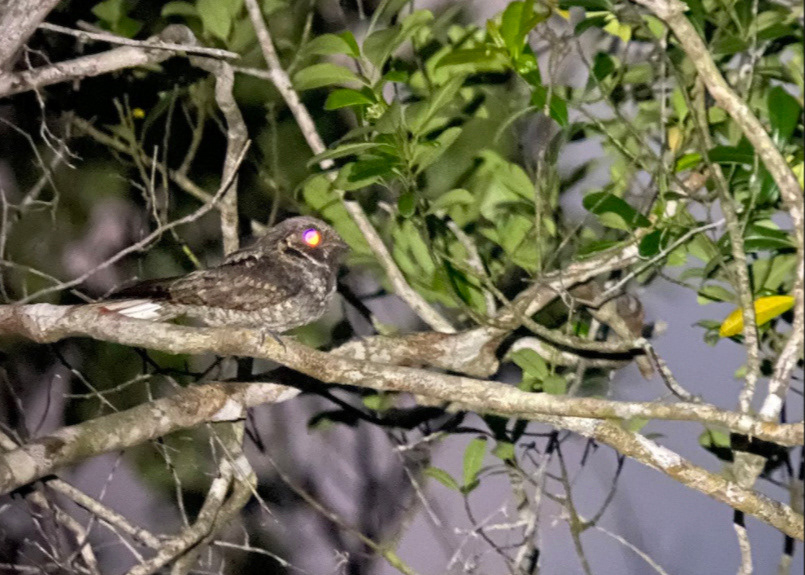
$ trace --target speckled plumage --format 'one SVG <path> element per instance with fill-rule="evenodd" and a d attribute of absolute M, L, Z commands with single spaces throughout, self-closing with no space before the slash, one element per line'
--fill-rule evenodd
<path fill-rule="evenodd" d="M 143 319 L 164 321 L 180 316 L 187 316 L 212 326 L 250 326 L 281 332 L 315 321 L 324 313 L 335 290 L 337 269 L 347 247 L 335 230 L 320 220 L 310 217 L 295 217 L 282 221 L 251 246 L 232 253 L 219 266 L 190 273 L 184 276 L 142 282 L 113 294 L 115 300 L 102 304 L 105 310 Z M 312 227 L 321 233 L 321 242 L 314 247 L 304 242 L 303 234 Z"/>

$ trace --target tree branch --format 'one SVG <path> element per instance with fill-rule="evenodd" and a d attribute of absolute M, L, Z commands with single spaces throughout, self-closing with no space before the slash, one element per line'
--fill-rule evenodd
<path fill-rule="evenodd" d="M 13 59 L 19 50 L 49 13 L 57 5 L 59 0 L 3 0 L 0 4 L 0 85 L 3 80 L 2 71 L 11 69 L 13 65 Z"/>
<path fill-rule="evenodd" d="M 768 395 L 761 410 L 763 418 L 771 420 L 778 416 L 789 385 L 791 373 L 805 341 L 805 248 L 805 220 L 803 204 L 803 192 L 795 175 L 760 121 L 741 97 L 730 87 L 713 60 L 710 51 L 696 30 L 684 14 L 688 7 L 678 0 L 632 0 L 648 9 L 665 22 L 677 38 L 713 98 L 732 118 L 752 145 L 779 188 L 784 203 L 792 221 L 798 258 L 793 294 L 795 299 L 794 316 L 792 331 L 776 364 Z"/>
<path fill-rule="evenodd" d="M 237 328 L 192 328 L 162 323 L 152 323 L 101 312 L 97 306 L 60 306 L 38 304 L 27 306 L 0 306 L 0 334 L 18 334 L 39 342 L 49 342 L 75 335 L 86 335 L 102 340 L 176 353 L 212 352 L 225 356 L 246 356 L 273 360 L 321 381 L 428 396 L 444 401 L 457 402 L 474 411 L 541 421 L 547 416 L 562 416 L 609 419 L 637 418 L 683 420 L 722 425 L 737 433 L 746 434 L 783 445 L 801 445 L 805 440 L 802 424 L 777 424 L 756 419 L 748 415 L 719 409 L 712 405 L 696 403 L 619 402 L 590 398 L 576 398 L 524 392 L 512 386 L 494 382 L 354 359 L 312 349 L 286 338 L 282 344 L 256 330 Z M 1 484 L 7 490 L 31 481 L 51 468 L 51 463 L 40 468 L 43 456 L 56 454 L 61 461 L 69 462 L 95 451 L 97 442 L 104 442 L 104 449 L 118 449 L 144 434 L 149 438 L 167 433 L 174 425 L 161 416 L 162 411 L 153 412 L 145 405 L 141 414 L 108 430 L 104 426 L 92 432 L 87 441 L 75 441 L 74 433 L 36 440 L 27 447 L 7 456 Z M 213 387 L 209 397 L 195 396 L 192 404 L 175 406 L 179 425 L 189 426 L 208 419 L 233 419 L 222 412 L 230 396 L 229 410 L 255 404 L 251 395 L 263 389 L 248 386 L 235 388 Z"/>
<path fill-rule="evenodd" d="M 177 51 L 171 51 L 164 48 L 146 48 L 134 46 L 124 46 L 99 53 L 25 71 L 0 75 L 0 98 L 66 81 L 102 75 L 121 69 L 156 64 L 176 55 Z M 178 45 L 196 46 L 197 41 L 190 29 L 182 25 L 171 25 L 149 41 L 163 41 Z"/>

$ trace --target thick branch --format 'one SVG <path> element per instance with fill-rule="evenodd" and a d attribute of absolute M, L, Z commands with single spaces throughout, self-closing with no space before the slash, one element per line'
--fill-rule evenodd
<path fill-rule="evenodd" d="M 59 0 L 3 0 L 0 4 L 0 73 L 5 70 L 10 70 L 13 64 L 12 60 L 17 53 L 52 9 L 57 5 Z M 0 83 L 1 85 L 4 78 L 0 75 Z"/>
<path fill-rule="evenodd" d="M 723 410 L 709 404 L 636 402 L 621 402 L 590 398 L 559 397 L 541 393 L 527 393 L 505 384 L 368 361 L 361 361 L 313 349 L 286 338 L 281 344 L 258 330 L 242 328 L 195 328 L 136 320 L 100 311 L 98 306 L 58 306 L 46 304 L 23 306 L 0 306 L 0 334 L 17 334 L 39 342 L 52 342 L 69 336 L 84 335 L 101 340 L 176 353 L 194 354 L 211 352 L 224 356 L 245 356 L 272 360 L 324 382 L 425 395 L 446 401 L 459 402 L 478 412 L 495 413 L 527 419 L 539 419 L 545 415 L 622 419 L 641 418 L 696 421 L 723 425 L 732 431 L 787 445 L 803 445 L 805 432 L 801 425 L 791 424 L 782 425 L 758 420 L 749 415 Z"/>
<path fill-rule="evenodd" d="M 210 421 L 231 421 L 244 418 L 246 408 L 266 403 L 277 403 L 294 397 L 299 391 L 285 386 L 266 383 L 241 384 L 217 383 L 186 388 L 175 395 L 137 406 L 128 410 L 101 417 L 76 425 L 63 428 L 51 435 L 34 440 L 25 445 L 4 454 L 0 461 L 0 491 L 7 492 L 48 475 L 58 468 L 73 464 L 88 457 L 111 451 L 125 449 L 168 434 L 180 429 L 191 428 Z"/>
<path fill-rule="evenodd" d="M 242 418 L 246 408 L 267 402 L 278 402 L 294 397 L 296 390 L 283 386 L 265 383 L 215 383 L 184 388 L 173 396 L 63 429 L 49 436 L 40 438 L 6 454 L 0 461 L 0 492 L 13 489 L 52 473 L 58 468 L 106 451 L 124 449 L 164 434 L 212 420 L 229 420 Z M 682 483 L 774 526 L 790 536 L 802 539 L 802 517 L 788 507 L 691 464 L 673 452 L 637 434 L 625 430 L 615 423 L 572 417 L 549 416 L 535 418 L 557 427 L 567 429 L 611 446 L 623 453 L 666 474 Z M 187 548 L 188 542 L 197 541 L 209 532 L 208 525 L 187 536 L 179 536 L 161 551 L 161 559 L 174 557 Z M 477 409 L 477 404 L 469 396 L 470 402 L 460 402 L 461 407 Z M 455 396 L 460 397 L 465 391 L 459 388 Z M 147 572 L 156 565 L 150 563 Z"/>

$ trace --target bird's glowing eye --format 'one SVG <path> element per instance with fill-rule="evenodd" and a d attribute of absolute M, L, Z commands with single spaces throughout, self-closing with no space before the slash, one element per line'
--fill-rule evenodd
<path fill-rule="evenodd" d="M 320 244 L 322 240 L 322 236 L 318 229 L 312 228 L 308 228 L 303 232 L 302 237 L 304 243 L 311 247 L 316 247 Z"/>

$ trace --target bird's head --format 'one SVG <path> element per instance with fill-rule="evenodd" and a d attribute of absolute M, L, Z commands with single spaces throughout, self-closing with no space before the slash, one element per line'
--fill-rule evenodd
<path fill-rule="evenodd" d="M 259 245 L 268 250 L 277 249 L 290 255 L 307 259 L 315 264 L 325 266 L 332 271 L 336 270 L 348 249 L 347 245 L 333 228 L 319 219 L 307 216 L 300 216 L 287 219 L 274 226 L 269 232 L 258 241 Z"/>

